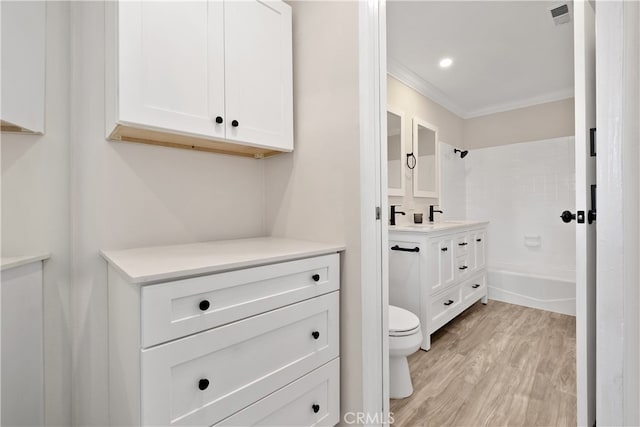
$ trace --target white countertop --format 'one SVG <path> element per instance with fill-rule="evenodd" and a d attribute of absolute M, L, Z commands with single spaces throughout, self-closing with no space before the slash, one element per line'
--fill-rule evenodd
<path fill-rule="evenodd" d="M 20 256 L 4 257 L 0 258 L 1 270 L 2 271 L 12 268 L 14 268 L 25 265 L 30 263 L 42 261 L 48 259 L 50 256 L 50 254 L 39 254 L 37 255 L 30 255 Z"/>
<path fill-rule="evenodd" d="M 120 272 L 132 283 L 141 284 L 244 268 L 338 252 L 346 248 L 341 244 L 328 244 L 280 238 L 265 237 L 259 238 L 204 242 L 200 243 L 119 250 L 102 250 L 101 254 L 111 266 Z"/>
<path fill-rule="evenodd" d="M 488 221 L 461 220 L 459 221 L 446 221 L 431 223 L 427 222 L 422 224 L 413 224 L 389 226 L 388 230 L 391 231 L 416 232 L 425 233 L 437 232 L 439 231 L 460 228 L 466 228 L 485 225 L 489 223 Z"/>

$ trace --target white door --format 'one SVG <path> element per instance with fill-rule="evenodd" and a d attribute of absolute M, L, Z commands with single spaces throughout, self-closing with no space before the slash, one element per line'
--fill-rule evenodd
<path fill-rule="evenodd" d="M 253 145 L 274 147 L 283 150 L 293 150 L 292 57 L 291 8 L 283 2 L 261 2 L 252 0 L 225 2 L 224 21 L 225 26 L 226 110 L 226 138 Z"/>
<path fill-rule="evenodd" d="M 224 124 L 215 123 L 218 116 L 224 119 L 224 26 L 223 3 L 218 1 L 176 2 L 123 1 L 118 3 L 119 99 L 119 122 L 130 122 L 149 127 L 206 136 L 224 137 Z"/>
<path fill-rule="evenodd" d="M 575 1 L 574 6 L 574 47 L 575 87 L 575 159 L 576 181 L 576 216 L 575 220 L 576 234 L 576 320 L 577 404 L 577 420 L 579 426 L 593 426 L 595 422 L 595 382 L 596 282 L 596 223 L 589 218 L 592 208 L 592 185 L 596 185 L 596 157 L 591 155 L 590 130 L 596 127 L 595 47 L 595 14 L 591 1 Z"/>

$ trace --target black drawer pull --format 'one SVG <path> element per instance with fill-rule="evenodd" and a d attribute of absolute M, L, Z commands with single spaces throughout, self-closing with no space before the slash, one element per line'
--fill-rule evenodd
<path fill-rule="evenodd" d="M 320 334 L 318 331 L 313 331 L 311 335 L 312 335 L 313 338 L 317 340 L 319 338 Z"/>
<path fill-rule="evenodd" d="M 480 284 L 476 284 L 472 285 L 472 288 L 476 289 L 480 287 Z"/>
<path fill-rule="evenodd" d="M 207 300 L 201 300 L 199 304 L 199 308 L 201 311 L 205 311 L 209 309 L 210 307 L 210 302 Z"/>
<path fill-rule="evenodd" d="M 314 413 L 318 413 L 320 409 L 320 405 L 316 404 L 313 404 L 312 407 L 312 409 Z"/>
<path fill-rule="evenodd" d="M 320 279 L 320 275 L 318 274 L 314 274 L 312 277 L 313 281 L 318 282 Z"/>
<path fill-rule="evenodd" d="M 210 383 L 208 379 L 204 378 L 206 379 L 200 379 L 198 383 L 198 386 L 199 390 L 203 391 L 207 389 Z"/>
<path fill-rule="evenodd" d="M 478 238 L 480 239 L 476 239 L 476 242 L 482 242 L 482 239 Z"/>
<path fill-rule="evenodd" d="M 403 248 L 398 245 L 395 245 L 391 247 L 391 250 L 397 251 L 412 252 L 419 252 L 420 250 L 420 248 L 419 247 L 409 248 Z"/>
<path fill-rule="evenodd" d="M 468 268 L 468 266 L 464 265 L 460 267 L 459 266 L 459 270 L 464 270 Z"/>
<path fill-rule="evenodd" d="M 454 303 L 454 301 L 453 300 L 449 300 L 443 303 L 445 304 L 443 305 L 448 306 Z"/>
<path fill-rule="evenodd" d="M 441 251 L 445 252 L 449 250 L 448 249 L 447 247 L 443 247 L 442 249 L 441 247 Z"/>
<path fill-rule="evenodd" d="M 464 243 L 458 243 L 459 246 L 465 246 L 469 244 L 466 242 L 462 242 Z"/>

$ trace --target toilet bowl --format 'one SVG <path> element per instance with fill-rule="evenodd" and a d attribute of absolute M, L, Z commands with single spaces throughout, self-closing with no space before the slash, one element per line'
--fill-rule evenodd
<path fill-rule="evenodd" d="M 394 306 L 389 305 L 389 368 L 390 398 L 397 399 L 405 398 L 409 396 L 413 393 L 413 388 L 408 364 L 407 357 L 418 350 L 422 341 L 422 334 L 418 317 L 410 311 Z"/>

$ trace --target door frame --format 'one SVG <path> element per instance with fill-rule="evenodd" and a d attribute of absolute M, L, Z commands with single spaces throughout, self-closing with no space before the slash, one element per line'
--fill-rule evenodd
<path fill-rule="evenodd" d="M 640 280 L 639 263 L 639 182 L 640 150 L 637 143 L 640 138 L 640 83 L 640 50 L 639 45 L 640 5 L 634 1 L 597 1 L 596 25 L 597 120 L 597 211 L 598 231 L 597 235 L 596 340 L 596 418 L 599 425 L 640 425 L 640 329 L 638 284 Z"/>
<path fill-rule="evenodd" d="M 361 270 L 362 374 L 362 410 L 365 417 L 363 425 L 388 425 L 389 396 L 388 377 L 388 328 L 387 311 L 383 308 L 388 306 L 388 253 L 382 249 L 387 247 L 388 237 L 387 223 L 388 219 L 387 170 L 383 166 L 387 160 L 386 130 L 386 0 L 364 0 L 358 2 L 359 12 L 360 149 L 361 209 Z"/>

